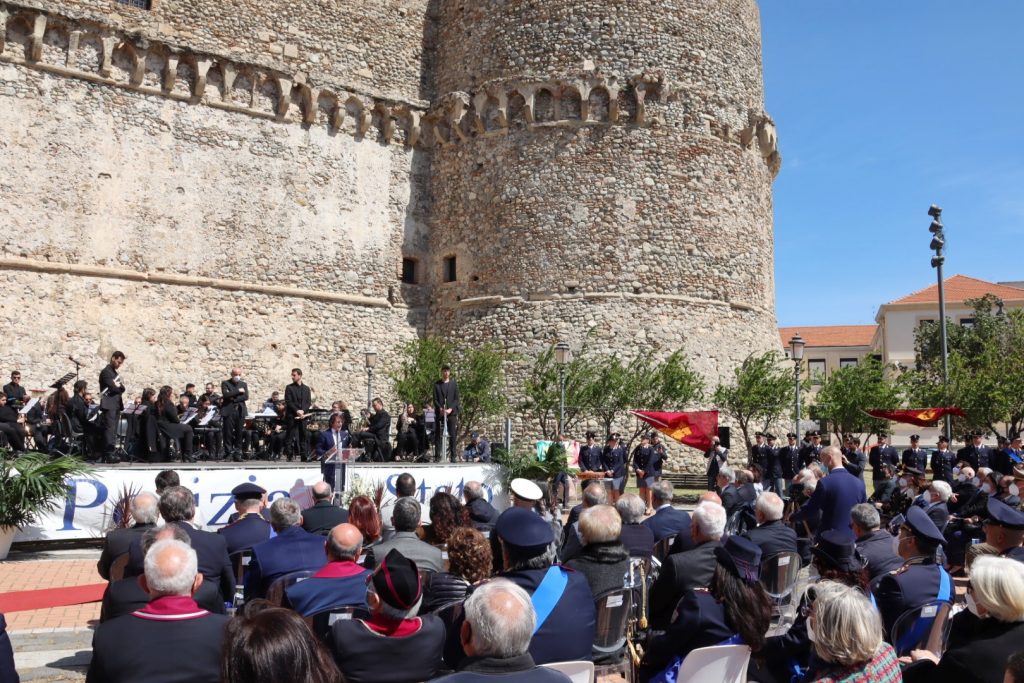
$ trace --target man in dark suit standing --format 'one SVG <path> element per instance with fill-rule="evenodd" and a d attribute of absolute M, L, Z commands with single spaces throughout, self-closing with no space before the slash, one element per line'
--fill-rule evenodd
<path fill-rule="evenodd" d="M 928 462 L 928 453 L 922 448 L 920 448 L 920 436 L 915 434 L 910 437 L 910 447 L 904 450 L 902 454 L 901 460 L 904 467 L 911 467 L 922 471 L 923 472 L 927 470 Z"/>
<path fill-rule="evenodd" d="M 890 464 L 894 469 L 898 467 L 900 463 L 899 456 L 895 449 L 887 444 L 887 436 L 883 434 L 879 434 L 877 443 L 869 452 L 869 463 L 872 469 L 872 480 L 875 485 L 881 479 L 885 478 L 882 469 L 882 464 Z"/>
<path fill-rule="evenodd" d="M 850 512 L 854 505 L 866 502 L 867 497 L 864 482 L 850 474 L 843 466 L 842 461 L 843 457 L 839 447 L 829 446 L 822 450 L 821 457 L 823 465 L 828 468 L 828 475 L 819 481 L 809 501 L 792 515 L 791 520 L 797 523 L 809 518 L 819 510 L 822 515 L 817 534 L 830 529 L 841 531 L 853 538 L 850 523 Z"/>
<path fill-rule="evenodd" d="M 755 503 L 755 515 L 757 522 L 757 527 L 748 530 L 742 535 L 760 547 L 764 559 L 783 553 L 798 553 L 797 536 L 794 530 L 782 522 L 784 507 L 783 501 L 777 494 L 770 492 L 764 492 L 757 499 Z"/>
<path fill-rule="evenodd" d="M 451 366 L 444 365 L 441 372 L 441 379 L 434 383 L 433 400 L 436 417 L 435 438 L 435 461 L 439 461 L 446 457 L 452 462 L 457 462 L 456 447 L 456 440 L 460 403 L 457 383 L 451 377 Z M 447 455 L 441 453 L 444 433 L 447 433 L 447 443 L 448 451 Z"/>
<path fill-rule="evenodd" d="M 664 479 L 654 484 L 652 488 L 652 500 L 655 511 L 653 515 L 643 521 L 643 525 L 649 528 L 654 534 L 655 543 L 674 537 L 680 532 L 689 530 L 691 523 L 690 515 L 686 511 L 676 509 L 672 506 L 673 492 L 673 482 Z"/>
<path fill-rule="evenodd" d="M 243 423 L 248 413 L 246 402 L 248 395 L 247 385 L 242 379 L 242 372 L 239 366 L 231 369 L 231 378 L 221 383 L 222 406 L 221 411 L 223 438 L 225 448 L 235 462 L 241 462 L 242 434 Z"/>
<path fill-rule="evenodd" d="M 100 559 L 97 564 L 97 569 L 102 578 L 111 581 L 110 570 L 113 563 L 119 557 L 128 553 L 133 542 L 137 540 L 149 529 L 154 528 L 159 517 L 158 500 L 154 494 L 147 492 L 140 492 L 133 497 L 130 503 L 131 518 L 135 521 L 132 527 L 114 529 L 107 533 Z"/>
<path fill-rule="evenodd" d="M 285 392 L 285 412 L 287 433 L 286 440 L 286 451 L 288 460 L 291 460 L 293 448 L 297 447 L 302 463 L 309 460 L 309 439 L 303 418 L 310 409 L 312 404 L 311 389 L 303 383 L 303 371 L 299 368 L 293 368 L 291 372 L 292 383 L 287 386 Z"/>
<path fill-rule="evenodd" d="M 718 436 L 713 436 L 711 446 L 705 453 L 704 456 L 707 461 L 706 475 L 708 482 L 707 489 L 713 492 L 716 488 L 716 483 L 719 471 L 726 463 L 728 459 L 728 450 L 722 446 Z"/>
<path fill-rule="evenodd" d="M 104 462 L 116 463 L 121 461 L 115 454 L 117 439 L 117 428 L 123 406 L 122 395 L 126 389 L 119 375 L 119 369 L 123 364 L 126 356 L 120 351 L 115 351 L 112 355 L 109 364 L 100 372 L 99 379 L 101 416 L 104 433 Z"/>
<path fill-rule="evenodd" d="M 307 532 L 301 528 L 302 518 L 300 505 L 290 498 L 279 498 L 271 505 L 271 523 L 278 536 L 254 546 L 252 550 L 252 557 L 246 577 L 244 594 L 246 601 L 266 596 L 267 590 L 276 579 L 297 571 L 315 571 L 323 567 L 327 560 L 324 549 L 324 538 Z"/>
<path fill-rule="evenodd" d="M 770 456 L 770 449 L 766 442 L 766 435 L 761 432 L 755 432 L 755 444 L 751 446 L 750 457 L 750 465 L 757 465 L 761 467 L 762 471 L 766 471 L 768 467 L 768 463 Z"/>
<path fill-rule="evenodd" d="M 808 467 L 811 463 L 820 461 L 822 448 L 821 441 L 821 437 L 819 431 L 811 431 L 807 433 L 807 442 L 800 450 L 800 461 L 802 467 Z"/>
<path fill-rule="evenodd" d="M 302 514 L 302 528 L 310 533 L 321 536 L 327 536 L 334 527 L 348 521 L 348 512 L 332 502 L 333 494 L 331 486 L 325 481 L 319 481 L 312 486 L 313 506 L 304 510 Z"/>
<path fill-rule="evenodd" d="M 776 492 L 781 496 L 788 497 L 789 484 L 796 475 L 800 468 L 798 437 L 796 433 L 790 432 L 787 435 L 787 445 L 779 449 L 777 458 L 781 469 L 781 476 L 784 481 L 776 483 L 782 487 Z"/>

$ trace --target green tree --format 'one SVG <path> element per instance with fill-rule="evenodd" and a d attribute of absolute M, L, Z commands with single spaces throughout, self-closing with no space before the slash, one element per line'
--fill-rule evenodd
<path fill-rule="evenodd" d="M 397 370 L 392 377 L 395 393 L 405 402 L 412 402 L 418 407 L 433 401 L 433 385 L 440 377 L 442 367 L 447 364 L 452 367 L 452 375 L 459 387 L 460 411 L 457 443 L 463 443 L 471 431 L 478 430 L 494 418 L 501 415 L 507 408 L 504 371 L 507 354 L 491 345 L 463 347 L 435 338 L 428 337 L 407 342 L 401 349 L 402 359 Z"/>
<path fill-rule="evenodd" d="M 868 356 L 856 365 L 844 367 L 834 371 L 830 376 L 823 378 L 821 387 L 814 399 L 813 410 L 818 418 L 828 420 L 833 432 L 840 441 L 845 434 L 860 436 L 865 443 L 868 438 L 889 431 L 888 420 L 873 418 L 863 411 L 870 409 L 895 409 L 901 405 L 901 393 L 895 381 L 885 373 L 886 367 L 876 358 Z"/>
<path fill-rule="evenodd" d="M 966 418 L 954 418 L 954 433 L 975 429 L 1008 436 L 1019 432 L 1024 426 L 1024 342 L 1024 311 L 1015 309 L 999 316 L 996 297 L 988 296 L 967 302 L 974 310 L 974 325 L 969 327 L 948 323 L 949 388 L 943 386 L 940 332 L 938 323 L 923 323 L 916 332 L 915 341 L 916 357 L 915 369 L 901 376 L 901 383 L 910 402 L 916 407 L 958 406 L 966 412 Z"/>
<path fill-rule="evenodd" d="M 519 405 L 519 409 L 527 419 L 537 426 L 543 439 L 552 441 L 557 435 L 560 404 L 560 367 L 556 360 L 554 346 L 542 350 L 535 359 L 523 388 L 523 399 Z M 595 372 L 601 361 L 590 358 L 585 343 L 564 367 L 565 387 L 565 416 L 563 431 L 570 434 L 592 409 L 595 396 Z"/>
<path fill-rule="evenodd" d="M 780 356 L 777 352 L 771 351 L 757 355 L 751 354 L 734 371 L 733 381 L 728 384 L 719 384 L 714 391 L 713 400 L 720 410 L 732 419 L 740 429 L 748 452 L 752 443 L 751 436 L 754 431 L 764 431 L 787 414 L 794 401 L 794 381 L 793 372 L 782 365 Z"/>

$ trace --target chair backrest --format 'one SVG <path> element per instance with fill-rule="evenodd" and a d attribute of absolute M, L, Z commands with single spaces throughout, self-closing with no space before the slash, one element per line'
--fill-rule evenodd
<path fill-rule="evenodd" d="M 940 657 L 945 650 L 951 627 L 952 602 L 935 600 L 905 612 L 897 619 L 892 628 L 890 640 L 899 656 L 908 655 L 914 649 L 928 650 Z"/>
<path fill-rule="evenodd" d="M 434 574 L 434 571 L 427 569 L 418 569 L 418 573 L 420 580 L 422 592 L 425 594 L 429 588 Z"/>
<path fill-rule="evenodd" d="M 671 546 L 675 536 L 670 536 L 659 541 L 654 545 L 653 552 L 653 557 L 662 562 L 669 555 Z"/>
<path fill-rule="evenodd" d="M 369 614 L 365 608 L 360 606 L 341 606 L 319 612 L 304 618 L 315 635 L 321 639 L 326 639 L 329 634 L 334 623 L 338 621 L 349 620 L 356 618 L 369 618 Z"/>
<path fill-rule="evenodd" d="M 751 650 L 747 645 L 720 645 L 696 649 L 688 654 L 680 665 L 675 680 L 691 683 L 746 683 Z"/>
<path fill-rule="evenodd" d="M 589 661 L 567 661 L 565 662 L 557 662 L 542 664 L 543 667 L 555 670 L 565 674 L 574 683 L 593 683 L 595 668 L 594 663 Z"/>
<path fill-rule="evenodd" d="M 625 645 L 628 622 L 632 612 L 633 592 L 631 588 L 618 588 L 601 594 L 595 598 L 596 616 L 596 624 L 593 648 L 595 655 L 615 653 Z"/>
<path fill-rule="evenodd" d="M 115 558 L 110 567 L 109 573 L 111 582 L 118 581 L 124 578 L 125 571 L 127 567 L 130 557 L 130 553 L 123 553 Z"/>
<path fill-rule="evenodd" d="M 268 588 L 266 595 L 267 600 L 276 606 L 281 606 L 283 601 L 285 590 L 292 585 L 312 576 L 314 572 L 310 570 L 303 570 L 286 574 L 274 580 Z"/>
<path fill-rule="evenodd" d="M 779 599 L 789 596 L 792 592 L 796 585 L 801 567 L 801 559 L 799 554 L 795 552 L 784 552 L 769 557 L 762 562 L 760 570 L 760 581 L 765 590 L 772 598 Z"/>
<path fill-rule="evenodd" d="M 251 549 L 247 549 L 234 553 L 230 556 L 232 561 L 237 584 L 244 584 L 245 572 L 251 561 L 252 555 Z"/>

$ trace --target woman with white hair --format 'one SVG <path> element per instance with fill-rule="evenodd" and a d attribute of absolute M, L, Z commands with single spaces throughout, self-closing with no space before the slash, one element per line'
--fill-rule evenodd
<path fill-rule="evenodd" d="M 937 666 L 915 666 L 908 670 L 906 680 L 942 683 L 1002 683 L 1008 656 L 1024 648 L 1024 563 L 1003 557 L 983 556 L 977 558 L 971 566 L 967 600 L 968 609 L 955 615 L 946 652 L 939 660 L 929 651 L 916 650 L 911 653 L 913 661 L 932 660 Z"/>
<path fill-rule="evenodd" d="M 883 640 L 881 617 L 860 588 L 823 580 L 816 587 L 816 597 L 807 624 L 807 630 L 817 657 L 824 665 L 811 673 L 806 680 L 816 683 L 886 683 L 902 681 L 899 664 L 893 648 Z"/>

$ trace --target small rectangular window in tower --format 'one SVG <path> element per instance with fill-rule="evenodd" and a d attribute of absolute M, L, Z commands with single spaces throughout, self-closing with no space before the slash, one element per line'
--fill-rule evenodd
<path fill-rule="evenodd" d="M 417 263 L 416 259 L 408 258 L 403 258 L 402 265 L 402 269 L 401 282 L 407 284 L 416 284 L 417 280 Z"/>
<path fill-rule="evenodd" d="M 444 282 L 454 282 L 457 278 L 457 271 L 456 256 L 452 255 L 444 258 L 443 267 L 443 278 Z"/>
<path fill-rule="evenodd" d="M 152 0 L 116 0 L 117 3 L 126 5 L 140 9 L 146 10 L 150 10 L 152 7 Z"/>

